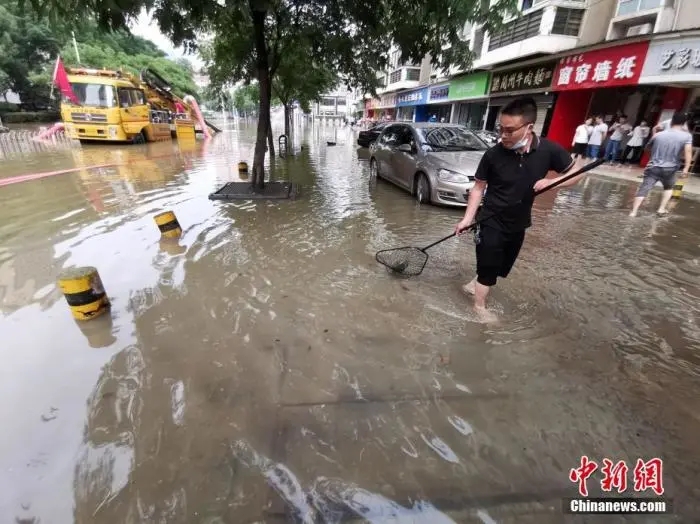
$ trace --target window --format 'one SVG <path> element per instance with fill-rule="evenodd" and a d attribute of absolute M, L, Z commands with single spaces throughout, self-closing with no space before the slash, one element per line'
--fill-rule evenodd
<path fill-rule="evenodd" d="M 406 74 L 406 80 L 409 81 L 419 81 L 420 79 L 420 69 L 407 69 Z"/>
<path fill-rule="evenodd" d="M 537 36 L 540 32 L 540 27 L 543 11 L 541 9 L 518 18 L 506 24 L 504 28 L 499 32 L 492 35 L 489 43 L 488 50 L 490 51 Z"/>
<path fill-rule="evenodd" d="M 399 128 L 397 132 L 397 145 L 408 144 L 414 146 L 415 144 L 415 140 L 412 129 L 407 126 L 396 126 Z"/>
<path fill-rule="evenodd" d="M 401 56 L 401 52 L 397 50 L 392 53 L 390 59 L 390 68 L 395 69 L 399 67 L 400 60 Z"/>
<path fill-rule="evenodd" d="M 340 106 L 345 106 L 346 104 L 346 99 L 342 98 L 338 98 L 337 101 L 337 105 Z"/>
<path fill-rule="evenodd" d="M 394 125 L 388 127 L 383 133 L 380 138 L 380 144 L 386 146 L 391 147 L 395 147 L 399 145 L 400 131 L 402 126 Z"/>
<path fill-rule="evenodd" d="M 385 87 L 386 85 L 386 77 L 387 76 L 383 75 L 382 76 L 378 78 L 378 86 L 381 87 Z"/>
<path fill-rule="evenodd" d="M 139 105 L 146 105 L 146 100 L 143 91 L 135 89 L 123 88 L 118 88 L 119 107 L 126 108 Z"/>
<path fill-rule="evenodd" d="M 109 85 L 99 84 L 72 83 L 71 86 L 80 104 L 84 106 L 101 107 L 103 108 L 116 107 L 116 100 L 115 91 L 113 87 Z M 65 103 L 70 101 L 64 97 Z"/>
<path fill-rule="evenodd" d="M 524 11 L 528 9 L 532 8 L 534 0 L 523 0 L 522 2 L 522 6 L 521 10 Z"/>
<path fill-rule="evenodd" d="M 577 9 L 557 7 L 555 17 L 552 28 L 551 33 L 552 34 L 571 36 L 578 36 L 582 22 L 585 9 Z"/>
<path fill-rule="evenodd" d="M 132 105 L 146 105 L 146 99 L 143 91 L 135 89 L 130 90 L 130 96 Z"/>
<path fill-rule="evenodd" d="M 326 106 L 335 106 L 335 99 L 331 97 L 323 97 L 321 100 L 321 105 Z"/>
<path fill-rule="evenodd" d="M 390 75 L 389 84 L 392 84 L 400 81 L 401 79 L 401 72 L 403 72 L 399 69 L 400 70 L 393 71 Z"/>
<path fill-rule="evenodd" d="M 425 143 L 435 149 L 449 151 L 480 150 L 488 149 L 488 146 L 472 132 L 463 126 L 443 126 L 439 127 L 426 127 L 420 128 L 420 133 Z"/>

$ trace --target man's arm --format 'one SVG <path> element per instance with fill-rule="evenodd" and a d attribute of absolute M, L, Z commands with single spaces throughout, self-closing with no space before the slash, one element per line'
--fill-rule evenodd
<path fill-rule="evenodd" d="M 481 159 L 475 173 L 475 184 L 470 190 L 466 209 L 464 217 L 455 227 L 455 233 L 458 234 L 469 227 L 473 223 L 482 200 L 486 188 L 490 174 L 489 151 Z"/>
<path fill-rule="evenodd" d="M 692 157 L 693 153 L 692 148 L 692 142 L 685 144 L 684 148 L 685 166 L 684 164 L 683 174 L 688 175 L 690 169 L 690 165 L 692 161 Z"/>
<path fill-rule="evenodd" d="M 456 233 L 458 234 L 471 225 L 474 221 L 485 191 L 487 184 L 485 180 L 476 180 L 474 185 L 470 191 L 469 194 L 467 207 L 464 218 L 458 224 L 455 229 Z"/>
<path fill-rule="evenodd" d="M 540 191 L 558 181 L 569 173 L 578 168 L 582 163 L 582 159 L 572 160 L 571 155 L 563 148 L 555 143 L 550 164 L 550 171 L 545 178 L 537 181 L 534 186 L 534 191 Z M 582 174 L 558 185 L 557 188 L 568 187 L 576 184 L 586 174 Z M 551 176 L 552 171 L 558 175 Z"/>

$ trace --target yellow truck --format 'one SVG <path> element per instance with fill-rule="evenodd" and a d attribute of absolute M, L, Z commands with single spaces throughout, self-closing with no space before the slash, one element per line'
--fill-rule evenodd
<path fill-rule="evenodd" d="M 61 104 L 61 116 L 65 131 L 70 138 L 82 141 L 129 143 L 142 143 L 174 139 L 194 139 L 196 131 L 195 122 L 200 123 L 200 131 L 208 135 L 210 127 L 216 131 L 215 127 L 205 123 L 193 98 L 189 104 L 172 93 L 169 84 L 156 73 L 148 69 L 143 70 L 139 77 L 121 71 L 77 68 L 67 68 L 68 79 L 79 103 L 79 105 L 64 97 Z"/>

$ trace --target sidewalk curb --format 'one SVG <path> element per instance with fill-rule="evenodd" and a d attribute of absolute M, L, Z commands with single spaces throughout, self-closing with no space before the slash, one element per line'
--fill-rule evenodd
<path fill-rule="evenodd" d="M 625 176 L 621 176 L 607 173 L 596 172 L 595 170 L 590 173 L 592 175 L 612 181 L 632 183 L 638 185 L 641 179 L 631 179 Z M 692 188 L 690 189 L 684 189 L 682 199 L 692 200 L 700 202 L 700 191 L 696 188 Z M 653 187 L 652 192 L 662 191 L 660 187 Z"/>

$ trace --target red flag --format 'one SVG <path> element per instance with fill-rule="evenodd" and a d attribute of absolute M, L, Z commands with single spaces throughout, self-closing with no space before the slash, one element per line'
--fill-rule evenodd
<path fill-rule="evenodd" d="M 59 56 L 56 63 L 53 79 L 54 84 L 58 87 L 63 95 L 74 103 L 80 106 L 80 103 L 77 97 L 73 91 L 63 64 Z"/>

